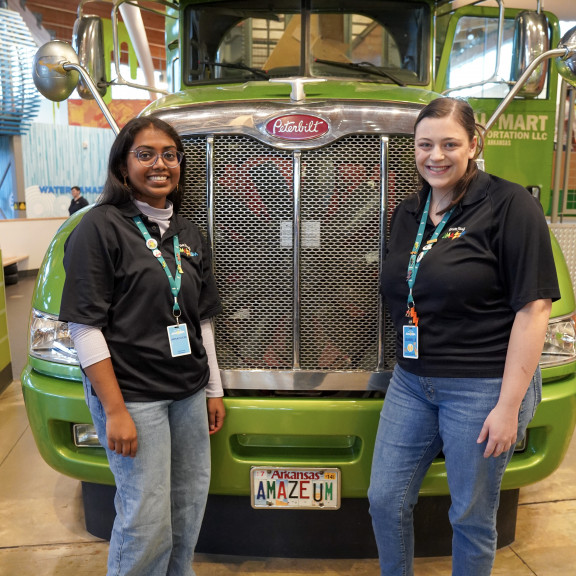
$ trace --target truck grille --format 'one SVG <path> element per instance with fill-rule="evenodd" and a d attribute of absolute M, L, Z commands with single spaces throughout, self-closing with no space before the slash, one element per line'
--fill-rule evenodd
<path fill-rule="evenodd" d="M 414 189 L 413 140 L 408 136 L 390 137 L 386 148 L 382 136 L 357 134 L 344 137 L 324 147 L 299 152 L 277 149 L 245 135 L 192 136 L 183 139 L 188 161 L 187 188 L 181 213 L 195 221 L 210 236 L 213 243 L 214 270 L 224 309 L 216 321 L 216 337 L 219 363 L 222 370 L 313 371 L 376 371 L 393 367 L 395 336 L 388 319 L 382 326 L 379 298 L 379 269 L 390 217 L 397 204 Z M 295 208 L 300 222 L 299 235 L 294 235 Z M 299 194 L 295 195 L 295 169 Z"/>

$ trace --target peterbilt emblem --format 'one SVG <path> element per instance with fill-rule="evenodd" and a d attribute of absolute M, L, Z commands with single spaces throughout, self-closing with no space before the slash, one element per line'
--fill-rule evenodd
<path fill-rule="evenodd" d="M 289 140 L 305 140 L 317 138 L 325 134 L 329 131 L 329 124 L 324 120 L 316 116 L 300 114 L 291 114 L 274 118 L 267 122 L 265 126 L 267 132 L 274 137 Z"/>

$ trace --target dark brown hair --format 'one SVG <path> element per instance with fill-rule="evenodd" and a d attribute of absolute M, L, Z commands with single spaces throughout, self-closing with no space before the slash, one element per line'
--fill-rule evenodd
<path fill-rule="evenodd" d="M 164 121 L 152 116 L 133 118 L 121 130 L 113 143 L 110 151 L 107 176 L 98 204 L 110 204 L 119 205 L 129 201 L 133 198 L 133 193 L 129 183 L 125 183 L 123 172 L 126 168 L 128 155 L 139 132 L 147 128 L 153 128 L 163 132 L 173 140 L 178 151 L 184 152 L 183 145 L 179 136 L 172 126 Z M 177 188 L 168 195 L 167 199 L 172 201 L 174 212 L 179 212 L 184 192 L 186 165 L 185 155 L 180 166 L 180 178 Z"/>
<path fill-rule="evenodd" d="M 467 134 L 470 142 L 477 136 L 477 141 L 476 152 L 473 158 L 469 159 L 467 168 L 465 173 L 462 177 L 456 184 L 452 193 L 452 199 L 449 205 L 443 210 L 438 213 L 443 214 L 461 201 L 471 183 L 474 179 L 478 171 L 476 160 L 481 153 L 483 148 L 483 139 L 480 125 L 476 123 L 472 107 L 466 101 L 459 99 L 446 97 L 442 97 L 434 100 L 421 110 L 414 125 L 414 132 L 421 121 L 427 118 L 431 118 L 438 119 L 452 116 L 456 122 L 460 124 Z M 429 183 L 419 174 L 420 185 L 429 187 Z"/>

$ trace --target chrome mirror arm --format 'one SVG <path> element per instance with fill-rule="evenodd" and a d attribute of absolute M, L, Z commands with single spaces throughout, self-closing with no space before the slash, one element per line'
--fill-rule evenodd
<path fill-rule="evenodd" d="M 73 70 L 77 71 L 81 76 L 86 85 L 92 94 L 100 109 L 104 115 L 115 135 L 118 135 L 120 130 L 109 109 L 103 99 L 97 87 L 86 70 L 81 65 L 68 62 L 62 64 L 62 68 L 66 71 Z"/>
<path fill-rule="evenodd" d="M 510 102 L 517 94 L 536 68 L 542 61 L 556 57 L 568 58 L 569 56 L 575 52 L 566 47 L 551 50 L 542 54 L 532 61 L 525 71 L 513 86 L 510 91 L 502 101 L 489 120 L 484 127 L 483 137 L 485 137 L 503 112 L 508 106 Z"/>

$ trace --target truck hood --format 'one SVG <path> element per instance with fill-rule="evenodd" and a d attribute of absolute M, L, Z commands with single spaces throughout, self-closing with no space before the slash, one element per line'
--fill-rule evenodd
<path fill-rule="evenodd" d="M 259 81 L 248 82 L 241 84 L 213 85 L 203 85 L 190 88 L 184 91 L 163 97 L 153 102 L 142 111 L 140 115 L 145 115 L 168 108 L 175 108 L 210 102 L 228 102 L 277 100 L 290 102 L 290 94 L 292 90 L 289 78 L 286 83 Z M 321 100 L 374 100 L 378 101 L 412 103 L 424 105 L 439 97 L 438 93 L 420 88 L 401 87 L 388 84 L 372 82 L 343 81 L 325 80 L 318 77 L 318 82 L 311 82 L 304 85 L 305 99 L 298 102 L 303 104 Z"/>

